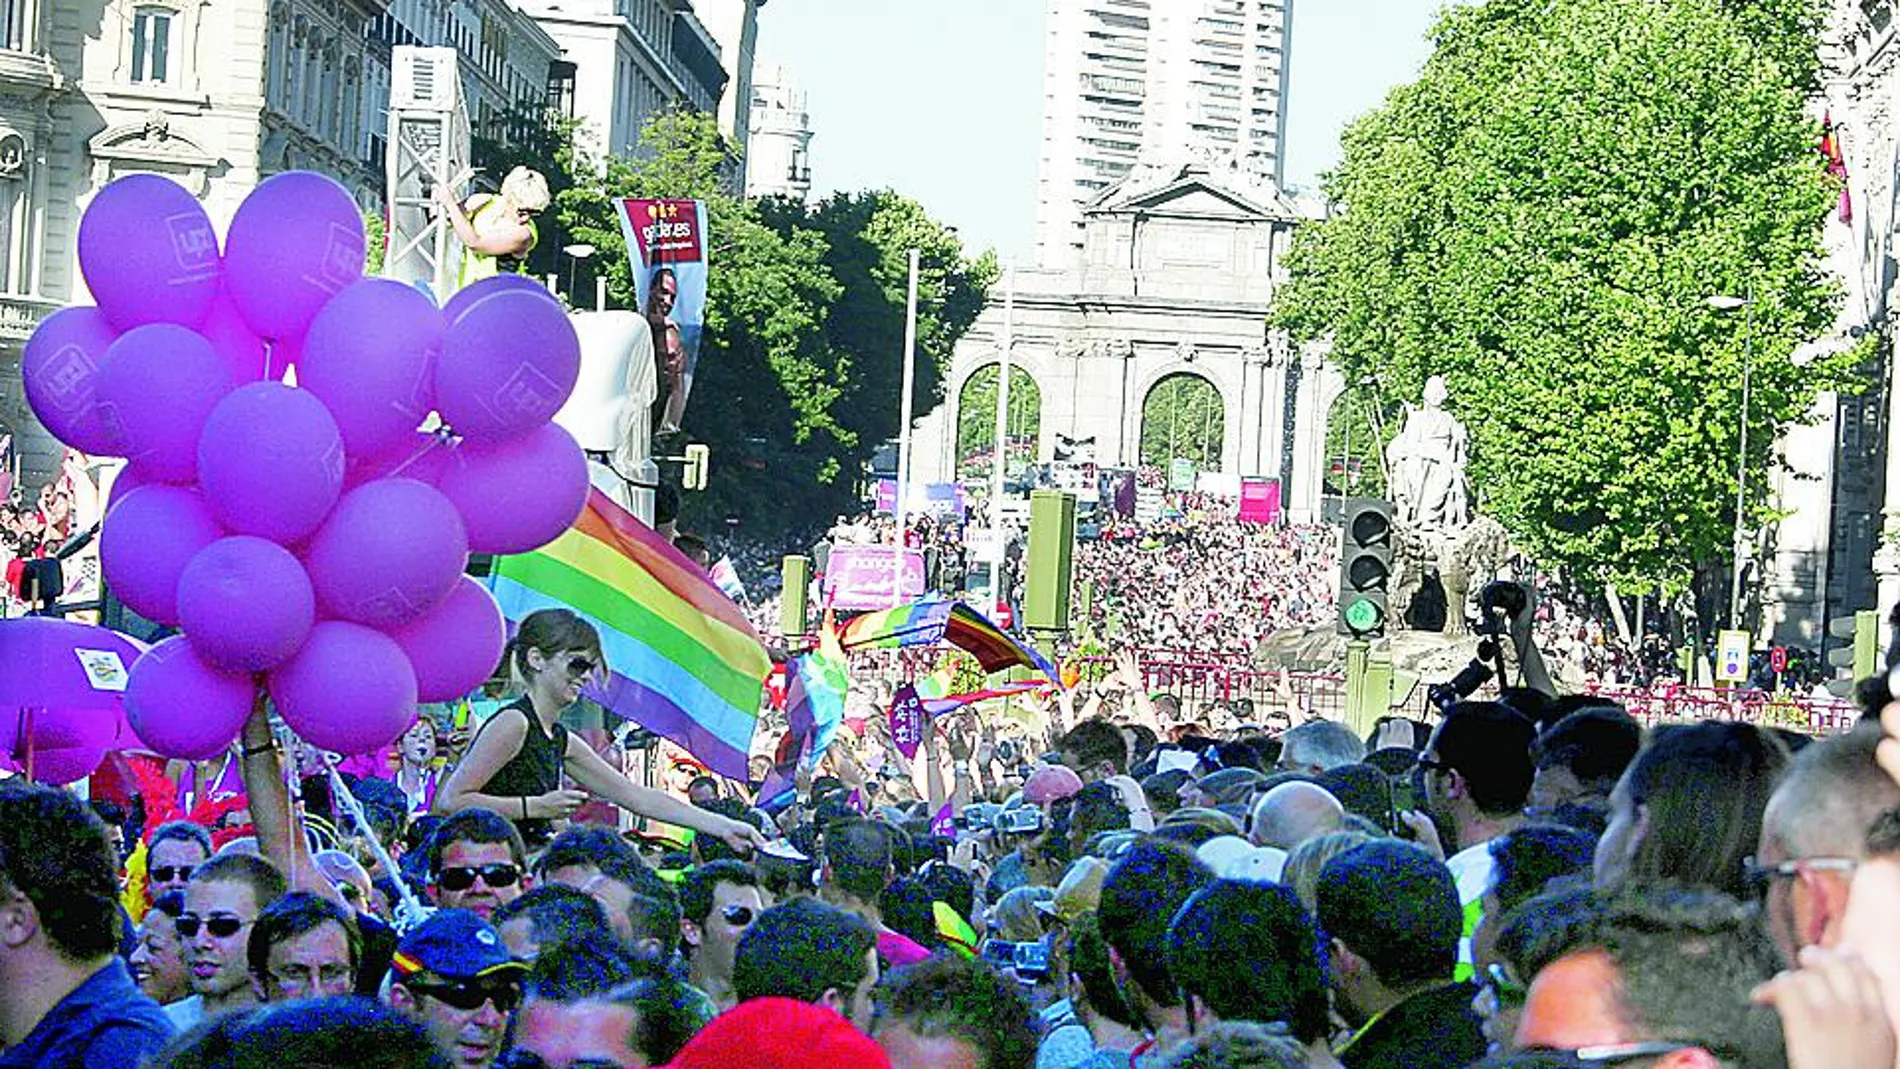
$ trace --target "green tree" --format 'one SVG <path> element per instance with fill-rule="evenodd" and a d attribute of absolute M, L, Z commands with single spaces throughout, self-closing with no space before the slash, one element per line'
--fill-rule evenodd
<path fill-rule="evenodd" d="M 1803 419 L 1819 390 L 1852 388 L 1863 351 L 1795 363 L 1795 349 L 1829 328 L 1838 297 L 1822 266 L 1821 229 L 1835 195 L 1814 153 L 1819 133 L 1802 109 L 1813 76 L 1814 0 L 1496 0 L 1448 10 L 1434 31 L 1435 51 L 1419 78 L 1347 130 L 1342 165 L 1324 181 L 1334 216 L 1299 233 L 1273 319 L 1302 339 L 1329 335 L 1348 382 L 1374 375 L 1382 407 L 1418 397 L 1428 374 L 1447 377 L 1455 410 L 1472 430 L 1471 476 L 1482 508 L 1500 518 L 1522 546 L 1588 583 L 1617 582 L 1624 590 L 1711 588 L 1730 551 L 1745 346 L 1752 353 L 1746 521 L 1765 521 L 1774 427 Z M 1752 337 L 1744 342 L 1744 317 L 1713 312 L 1706 296 L 1753 292 Z"/>
<path fill-rule="evenodd" d="M 835 194 L 811 207 L 789 199 L 772 199 L 760 204 L 765 221 L 785 234 L 811 228 L 822 234 L 829 249 L 825 263 L 844 290 L 825 315 L 825 335 L 832 348 L 848 359 L 853 373 L 841 383 L 840 420 L 855 438 L 852 460 L 861 464 L 879 444 L 899 435 L 909 249 L 919 249 L 917 345 L 913 411 L 922 416 L 942 398 L 942 374 L 956 343 L 980 314 L 988 288 L 1000 274 L 993 251 L 969 258 L 955 232 L 930 217 L 918 203 L 891 190 Z"/>
<path fill-rule="evenodd" d="M 659 115 L 643 129 L 639 153 L 597 160 L 574 144 L 571 128 L 557 155 L 556 171 L 574 178 L 554 198 L 564 240 L 592 244 L 597 252 L 579 270 L 577 290 L 590 293 L 595 276 L 604 277 L 614 305 L 634 308 L 634 284 L 614 203 L 623 197 L 699 199 L 707 203 L 710 249 L 706 326 L 685 424 L 691 437 L 713 448 L 709 489 L 682 502 L 685 521 L 703 530 L 731 515 L 758 537 L 789 535 L 827 519 L 855 499 L 864 462 L 879 443 L 897 432 L 908 247 L 923 249 L 920 294 L 917 413 L 927 412 L 941 389 L 939 367 L 982 306 L 984 289 L 995 274 L 993 255 L 967 260 L 953 232 L 930 219 L 917 204 L 889 191 L 835 197 L 812 209 L 790 201 L 748 201 L 732 195 L 725 180 L 734 153 L 711 117 L 683 111 Z"/>
<path fill-rule="evenodd" d="M 1217 390 L 1205 379 L 1197 375 L 1179 373 L 1165 377 L 1150 390 L 1143 403 L 1140 442 L 1140 455 L 1142 464 L 1166 466 L 1175 458 L 1191 459 L 1200 471 L 1220 470 L 1224 439 L 1224 407 Z"/>
<path fill-rule="evenodd" d="M 978 369 L 965 382 L 960 393 L 956 452 L 959 479 L 986 479 L 990 477 L 996 436 L 998 365 L 992 364 Z M 1012 475 L 1036 460 L 1039 435 L 1041 400 L 1039 386 L 1028 372 L 1019 366 L 1011 365 L 1006 437 L 1009 443 L 1009 455 L 1005 463 L 1005 475 Z"/>
<path fill-rule="evenodd" d="M 855 436 L 835 418 L 849 366 L 830 349 L 822 330 L 825 313 L 842 291 L 825 266 L 826 242 L 815 230 L 776 230 L 763 224 L 757 206 L 723 190 L 719 177 L 730 153 L 711 116 L 676 111 L 654 118 L 642 133 L 642 153 L 595 162 L 570 146 L 566 150 L 576 182 L 555 196 L 559 215 L 574 240 L 596 246 L 588 266 L 605 277 L 613 304 L 634 308 L 635 287 L 614 203 L 621 198 L 691 198 L 706 201 L 711 245 L 705 330 L 686 422 L 693 437 L 710 445 L 714 459 L 707 492 L 683 500 L 686 521 L 703 529 L 730 515 L 754 531 L 774 532 L 800 516 L 784 509 L 788 500 L 812 501 L 811 519 L 850 496 L 850 480 L 839 481 L 842 453 L 856 445 Z"/>

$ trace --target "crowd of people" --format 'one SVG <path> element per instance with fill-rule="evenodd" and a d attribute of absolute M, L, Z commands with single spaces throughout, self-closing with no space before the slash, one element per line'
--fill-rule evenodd
<path fill-rule="evenodd" d="M 1332 625 L 1340 538 L 1335 528 L 1321 525 L 1266 525 L 1240 521 L 1233 502 L 1198 494 L 1171 495 L 1164 513 L 1147 526 L 1129 520 L 1104 526 L 1100 540 L 1079 543 L 1075 563 L 1076 580 L 1094 585 L 1090 627 L 1105 640 L 1147 648 L 1241 655 L 1251 654 L 1265 636 L 1283 629 Z"/>
<path fill-rule="evenodd" d="M 653 787 L 639 783 L 610 739 L 570 722 L 582 681 L 603 663 L 598 636 L 570 613 L 531 615 L 508 657 L 519 695 L 479 722 L 419 720 L 383 768 L 355 766 L 291 745 L 261 702 L 225 761 L 147 769 L 121 805 L 15 779 L 0 782 L 0 1067 L 91 1067 L 853 1067 L 1027 1069 L 1231 1069 L 1587 1066 L 1890 1069 L 1900 1008 L 1900 938 L 1900 710 L 1880 678 L 1865 686 L 1869 722 L 1830 738 L 1717 721 L 1644 728 L 1612 703 L 1518 688 L 1451 707 L 1432 723 L 1388 718 L 1363 738 L 1333 720 L 1249 724 L 1236 709 L 1212 719 L 1145 690 L 1132 655 L 1093 687 L 1027 698 L 1024 716 L 944 715 L 907 758 L 875 712 L 891 681 L 867 681 L 856 721 L 782 793 L 764 783 L 785 755 L 761 750 L 745 783 L 676 762 Z"/>

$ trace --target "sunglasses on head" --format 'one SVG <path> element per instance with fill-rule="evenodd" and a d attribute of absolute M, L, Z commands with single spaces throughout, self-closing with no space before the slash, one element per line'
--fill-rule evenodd
<path fill-rule="evenodd" d="M 437 882 L 441 889 L 453 892 L 465 891 L 471 888 L 478 877 L 490 888 L 503 888 L 515 885 L 521 879 L 521 869 L 510 863 L 496 863 L 475 867 L 451 867 L 442 869 L 438 875 Z"/>
<path fill-rule="evenodd" d="M 201 928 L 208 930 L 214 938 L 228 938 L 235 935 L 250 923 L 237 917 L 229 915 L 214 915 L 207 918 L 202 918 L 195 914 L 186 913 L 178 917 L 175 922 L 175 926 L 180 935 L 188 939 L 195 938 Z"/>
<path fill-rule="evenodd" d="M 470 1011 L 478 1009 L 485 1003 L 492 1001 L 497 1011 L 505 1014 L 513 1011 L 520 1000 L 521 992 L 518 985 L 463 981 L 448 981 L 439 983 L 405 983 L 411 992 L 436 999 L 457 1010 Z"/>
<path fill-rule="evenodd" d="M 148 875 L 152 883 L 166 883 L 188 879 L 193 870 L 193 866 L 159 866 L 148 869 Z"/>
<path fill-rule="evenodd" d="M 743 906 L 725 906 L 721 912 L 723 919 L 730 925 L 741 927 L 749 926 L 755 918 L 755 913 L 751 908 Z"/>

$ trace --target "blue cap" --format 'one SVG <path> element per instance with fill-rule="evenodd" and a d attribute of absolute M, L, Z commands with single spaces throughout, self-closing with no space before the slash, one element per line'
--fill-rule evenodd
<path fill-rule="evenodd" d="M 512 957 L 496 929 L 473 912 L 459 909 L 439 910 L 404 936 L 398 946 L 392 962 L 399 977 L 409 977 L 424 971 L 452 980 L 473 980 L 508 972 L 523 972 L 528 966 Z"/>

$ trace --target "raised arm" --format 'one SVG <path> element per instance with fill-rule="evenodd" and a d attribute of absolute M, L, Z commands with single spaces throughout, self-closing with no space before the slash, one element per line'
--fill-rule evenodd
<path fill-rule="evenodd" d="M 582 740 L 570 733 L 566 753 L 566 771 L 582 788 L 634 814 L 719 837 L 744 854 L 765 843 L 754 826 L 691 805 L 661 791 L 635 784 L 610 766 Z"/>
<path fill-rule="evenodd" d="M 303 832 L 302 820 L 292 807 L 286 786 L 280 752 L 271 724 L 264 693 L 260 690 L 241 734 L 242 755 L 240 768 L 256 838 L 261 855 L 284 872 L 292 889 L 308 891 L 330 899 L 350 910 L 355 910 L 316 865 Z"/>

